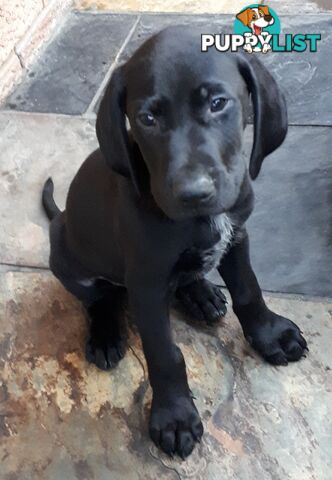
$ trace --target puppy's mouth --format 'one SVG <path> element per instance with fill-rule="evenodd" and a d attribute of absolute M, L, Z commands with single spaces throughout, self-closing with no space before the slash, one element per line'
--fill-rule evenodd
<path fill-rule="evenodd" d="M 261 34 L 262 30 L 262 27 L 260 27 L 254 24 L 253 26 L 254 26 L 255 35 L 257 35 L 257 36 Z"/>
<path fill-rule="evenodd" d="M 214 203 L 209 205 L 191 206 L 177 206 L 177 208 L 168 209 L 163 209 L 164 213 L 171 219 L 175 221 L 187 220 L 191 218 L 206 217 L 218 215 L 227 211 L 219 205 Z"/>

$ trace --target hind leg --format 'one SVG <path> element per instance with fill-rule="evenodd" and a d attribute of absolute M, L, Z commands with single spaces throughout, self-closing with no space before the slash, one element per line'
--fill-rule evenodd
<path fill-rule="evenodd" d="M 60 281 L 67 290 L 83 303 L 87 315 L 89 330 L 86 347 L 86 357 L 88 361 L 93 363 L 101 369 L 106 370 L 115 367 L 125 354 L 126 342 L 125 328 L 121 318 L 125 289 L 124 287 L 114 285 L 107 281 L 99 278 L 91 272 L 82 267 L 67 248 L 65 240 L 65 231 L 64 214 L 57 216 L 52 222 L 50 229 L 51 250 L 50 261 L 50 267 L 53 273 Z"/>
<path fill-rule="evenodd" d="M 104 280 L 98 279 L 93 281 L 89 281 L 90 285 L 86 286 L 86 281 L 60 278 L 60 280 L 67 290 L 77 297 L 83 304 L 85 309 L 89 328 L 85 352 L 87 360 L 103 370 L 108 370 L 115 367 L 125 354 L 126 348 L 126 331 L 124 322 L 122 318 L 125 291 L 124 287 L 116 286 Z"/>
<path fill-rule="evenodd" d="M 124 356 L 126 351 L 126 335 L 124 323 L 121 320 L 125 288 L 114 286 L 109 284 L 102 287 L 105 291 L 103 296 L 91 304 L 85 306 L 87 313 L 89 324 L 89 334 L 86 345 L 86 358 L 89 362 L 93 363 L 99 368 L 103 370 L 107 370 L 115 367 Z"/>

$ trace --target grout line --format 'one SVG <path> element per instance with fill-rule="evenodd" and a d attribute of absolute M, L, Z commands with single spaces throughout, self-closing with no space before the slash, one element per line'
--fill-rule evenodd
<path fill-rule="evenodd" d="M 317 296 L 300 293 L 282 292 L 282 291 L 262 289 L 262 293 L 272 297 L 279 298 L 301 301 L 306 301 L 320 303 L 331 303 L 332 299 L 332 297 L 328 296 Z M 222 287 L 225 288 L 227 287 Z"/>
<path fill-rule="evenodd" d="M 216 15 L 223 16 L 234 17 L 237 12 L 232 13 L 218 12 L 204 12 L 182 11 L 164 11 L 134 10 L 82 10 L 74 9 L 72 10 L 76 15 L 76 13 L 86 15 L 123 15 L 131 16 L 135 15 L 154 16 L 184 16 L 190 16 L 198 18 L 202 16 L 208 16 L 215 17 Z"/>
<path fill-rule="evenodd" d="M 21 53 L 33 43 L 33 39 L 42 33 L 42 40 L 38 44 L 37 48 L 33 48 L 39 52 L 44 48 L 56 32 L 56 29 L 62 22 L 65 18 L 65 14 L 69 10 L 72 0 L 50 0 L 48 4 L 44 7 L 34 20 L 22 38 L 18 42 L 16 45 L 17 52 Z M 37 52 L 34 52 L 28 54 L 28 57 L 32 57 Z M 48 22 L 48 28 L 44 29 L 45 22 Z"/>
<path fill-rule="evenodd" d="M 315 123 L 317 124 L 301 123 L 293 123 L 289 122 L 288 125 L 288 127 L 314 127 L 323 128 L 321 127 L 331 128 L 332 126 L 332 124 L 321 124 Z M 247 126 L 253 126 L 254 124 L 252 121 L 248 121 Z"/>
<path fill-rule="evenodd" d="M 238 11 L 233 13 L 227 12 L 204 12 L 182 11 L 156 11 L 142 10 L 138 11 L 134 10 L 83 10 L 75 8 L 72 11 L 75 13 L 86 15 L 137 15 L 158 16 L 162 15 L 167 16 L 194 16 L 192 17 L 209 16 L 213 17 L 220 16 L 226 16 L 234 18 L 234 17 Z M 304 19 L 308 16 L 332 16 L 332 10 L 330 11 L 323 11 L 307 12 L 302 15 Z M 281 13 L 278 18 L 288 17 L 293 13 Z M 259 2 L 255 3 L 262 3 L 262 0 Z"/>
<path fill-rule="evenodd" d="M 312 124 L 302 123 L 304 124 L 298 123 L 288 123 L 288 127 L 316 127 L 320 128 L 324 127 L 331 128 L 332 126 L 332 124 Z M 248 123 L 248 125 L 253 125 L 253 123 Z"/>
<path fill-rule="evenodd" d="M 26 111 L 21 110 L 7 109 L 0 109 L 0 116 L 3 114 L 10 116 L 16 116 L 16 115 L 24 117 L 29 117 L 38 116 L 48 118 L 46 117 L 54 118 L 58 118 L 74 119 L 95 120 L 96 115 L 93 111 L 91 114 L 84 114 L 70 114 L 51 112 Z"/>
<path fill-rule="evenodd" d="M 20 65 L 23 71 L 26 67 L 26 65 L 25 65 L 21 55 L 17 50 L 17 46 L 15 45 L 13 49 L 15 54 L 19 61 Z"/>
<path fill-rule="evenodd" d="M 106 74 L 98 89 L 88 107 L 83 115 L 84 116 L 89 115 L 93 112 L 96 105 L 110 78 L 119 61 L 119 59 L 129 42 L 132 37 L 141 18 L 141 16 L 139 15 L 130 30 L 127 36 L 117 54 L 114 60 Z"/>
<path fill-rule="evenodd" d="M 326 296 L 317 296 L 300 293 L 283 292 L 283 291 L 270 290 L 262 288 L 262 293 L 274 298 L 282 299 L 287 300 L 287 299 L 292 300 L 317 303 L 322 303 L 327 304 L 332 302 L 332 297 Z M 13 271 L 21 271 L 25 272 L 34 271 L 38 271 L 51 272 L 50 268 L 46 266 L 27 265 L 11 263 L 12 262 L 0 262 L 0 273 L 2 269 L 16 269 Z M 228 291 L 224 284 L 220 287 L 227 292 Z"/>
<path fill-rule="evenodd" d="M 287 300 L 287 299 L 291 300 L 317 303 L 321 303 L 328 304 L 332 302 L 332 297 L 326 296 L 317 296 L 300 293 L 295 293 L 272 290 L 262 288 L 262 293 L 274 298 L 282 299 Z M 25 272 L 36 271 L 51 272 L 50 268 L 46 266 L 27 265 L 11 263 L 12 262 L 0 262 L 0 274 L 2 269 L 14 269 L 14 271 L 20 271 Z M 227 292 L 228 291 L 224 284 L 220 287 Z M 141 363 L 140 359 L 138 358 L 139 362 Z M 134 350 L 133 353 L 136 357 Z M 143 369 L 144 371 L 144 367 L 142 364 Z"/>
<path fill-rule="evenodd" d="M 148 377 L 144 364 L 136 352 L 134 348 L 130 345 L 128 345 L 129 350 L 130 350 L 140 365 L 142 369 L 143 373 L 143 380 L 145 383 L 148 379 Z"/>
<path fill-rule="evenodd" d="M 82 118 L 90 120 L 96 120 L 97 114 L 92 109 L 91 113 L 90 111 L 86 111 L 86 112 L 80 115 L 80 118 Z"/>
<path fill-rule="evenodd" d="M 304 124 L 294 123 L 288 123 L 288 126 L 291 127 L 326 127 L 331 128 L 332 126 L 332 124 L 308 124 L 302 123 Z"/>
<path fill-rule="evenodd" d="M 164 461 L 160 456 L 153 453 L 152 449 L 150 446 L 149 451 L 150 456 L 156 460 L 164 467 L 168 470 L 170 470 L 174 472 L 177 476 L 179 480 L 182 480 L 182 477 L 176 467 L 177 466 L 171 466 L 167 465 Z"/>
<path fill-rule="evenodd" d="M 301 293 L 288 292 L 276 290 L 271 290 L 261 287 L 263 296 L 267 295 L 269 297 L 286 300 L 300 301 L 307 302 L 317 303 L 330 304 L 332 301 L 332 297 L 330 296 L 312 295 Z M 229 294 L 228 290 L 223 282 L 219 287 L 228 294 Z M 229 303 L 231 304 L 231 300 Z"/>
<path fill-rule="evenodd" d="M 12 50 L 12 54 L 10 54 L 2 65 L 0 65 L 0 72 L 1 82 L 5 83 L 4 87 L 0 93 L 0 105 L 4 102 L 16 88 L 22 79 L 23 72 L 29 70 L 29 66 L 33 64 L 51 39 L 62 22 L 73 0 L 50 0 L 41 10 L 33 20 L 25 32 L 16 43 Z M 18 60 L 20 67 L 13 65 L 13 59 Z"/>
<path fill-rule="evenodd" d="M 26 265 L 10 263 L 11 262 L 0 262 L 0 270 L 1 268 L 1 267 L 8 268 L 13 268 L 19 270 L 28 271 L 32 270 L 34 271 L 38 270 L 45 271 L 50 271 L 50 268 L 45 266 Z"/>

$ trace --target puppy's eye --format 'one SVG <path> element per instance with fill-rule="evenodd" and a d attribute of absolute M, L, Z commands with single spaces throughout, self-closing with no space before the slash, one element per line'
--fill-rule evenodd
<path fill-rule="evenodd" d="M 212 113 L 220 111 L 224 108 L 227 102 L 227 99 L 222 97 L 217 97 L 212 100 L 210 104 L 210 109 Z"/>
<path fill-rule="evenodd" d="M 156 120 L 154 116 L 150 113 L 140 113 L 138 117 L 140 122 L 145 126 L 150 127 L 155 126 L 156 124 Z"/>
<path fill-rule="evenodd" d="M 257 18 L 256 14 L 255 13 L 252 17 L 253 20 L 256 20 Z"/>

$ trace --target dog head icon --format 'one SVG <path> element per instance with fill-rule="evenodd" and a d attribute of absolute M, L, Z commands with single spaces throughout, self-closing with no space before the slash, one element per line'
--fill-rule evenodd
<path fill-rule="evenodd" d="M 261 5 L 257 7 L 249 7 L 243 11 L 236 15 L 236 18 L 242 22 L 246 26 L 250 28 L 253 34 L 260 35 L 264 29 L 268 26 L 272 25 L 274 23 L 274 19 L 269 10 L 268 6 Z"/>

